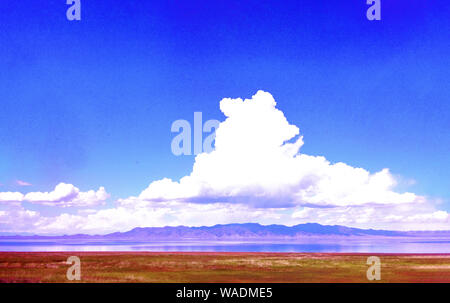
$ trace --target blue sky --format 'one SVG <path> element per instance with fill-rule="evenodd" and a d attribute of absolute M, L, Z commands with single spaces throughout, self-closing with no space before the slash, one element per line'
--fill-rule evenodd
<path fill-rule="evenodd" d="M 104 186 L 111 195 L 111 200 L 137 195 L 153 181 L 167 177 L 176 180 L 190 173 L 195 156 L 174 156 L 169 147 L 174 134 L 170 132 L 171 123 L 179 118 L 193 122 L 194 111 L 202 111 L 204 119 L 225 120 L 218 103 L 223 97 L 249 98 L 261 89 L 270 92 L 290 123 L 298 126 L 305 142 L 302 152 L 311 155 L 323 155 L 332 163 L 340 161 L 375 172 L 387 167 L 402 180 L 399 189 L 444 200 L 439 209 L 450 210 L 450 158 L 448 154 L 450 143 L 450 45 L 448 37 L 450 26 L 448 1 L 382 1 L 382 21 L 366 20 L 367 6 L 363 0 L 339 1 L 161 1 L 82 1 L 82 20 L 68 22 L 65 1 L 20 1 L 4 0 L 0 6 L 0 191 L 50 191 L 60 182 L 73 184 L 84 191 Z M 30 209 L 53 213 L 44 206 L 28 205 Z M 28 181 L 32 186 L 18 186 L 16 180 Z"/>

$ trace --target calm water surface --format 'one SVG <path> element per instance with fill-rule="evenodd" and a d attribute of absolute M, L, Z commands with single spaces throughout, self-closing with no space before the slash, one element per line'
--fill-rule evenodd
<path fill-rule="evenodd" d="M 409 240 L 401 241 L 350 241 L 330 243 L 319 243 L 247 242 L 216 241 L 168 242 L 140 242 L 118 241 L 90 241 L 68 240 L 0 240 L 0 251 L 16 251 L 20 252 L 47 251 L 131 251 L 172 252 L 176 251 L 185 252 L 338 252 L 371 253 L 450 253 L 450 241 L 446 240 L 426 241 L 413 241 Z"/>

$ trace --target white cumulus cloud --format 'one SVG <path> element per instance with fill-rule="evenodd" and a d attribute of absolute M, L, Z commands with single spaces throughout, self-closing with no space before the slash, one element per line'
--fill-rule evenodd
<path fill-rule="evenodd" d="M 214 202 L 231 203 L 245 203 L 260 207 L 290 207 L 298 205 L 309 205 L 318 207 L 329 206 L 340 206 L 370 204 L 394 204 L 419 202 L 425 199 L 412 193 L 398 193 L 393 190 L 397 182 L 387 168 L 373 174 L 362 168 L 356 168 L 343 163 L 331 163 L 321 156 L 312 156 L 300 153 L 300 149 L 303 144 L 303 137 L 299 135 L 298 127 L 289 123 L 283 113 L 276 108 L 276 102 L 270 93 L 259 91 L 249 100 L 224 98 L 220 103 L 220 108 L 227 118 L 220 125 L 216 132 L 215 150 L 210 153 L 203 153 L 197 156 L 191 174 L 182 178 L 177 182 L 167 178 L 153 182 L 140 194 L 139 199 L 150 201 L 169 201 L 173 200 L 202 203 Z"/>
<path fill-rule="evenodd" d="M 7 202 L 18 203 L 26 201 L 31 203 L 51 206 L 70 207 L 70 206 L 79 207 L 95 206 L 103 203 L 109 196 L 104 187 L 100 187 L 97 191 L 91 190 L 86 192 L 82 192 L 72 184 L 60 183 L 50 192 L 32 192 L 25 194 L 25 195 L 19 192 L 0 192 L 0 202 Z"/>
<path fill-rule="evenodd" d="M 0 192 L 0 202 L 20 202 L 22 201 L 24 196 L 22 193 L 18 192 Z"/>

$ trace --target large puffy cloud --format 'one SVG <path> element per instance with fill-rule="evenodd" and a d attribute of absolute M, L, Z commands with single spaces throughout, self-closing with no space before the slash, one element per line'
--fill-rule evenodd
<path fill-rule="evenodd" d="M 363 168 L 356 168 L 343 163 L 332 164 L 323 157 L 306 155 L 299 152 L 303 142 L 303 137 L 299 135 L 299 129 L 289 123 L 282 112 L 276 108 L 276 102 L 270 93 L 259 91 L 250 100 L 224 98 L 220 103 L 220 108 L 227 118 L 220 125 L 216 132 L 215 150 L 210 153 L 202 153 L 196 157 L 192 173 L 177 182 L 167 178 L 153 182 L 140 194 L 139 199 L 150 201 L 168 201 L 172 200 L 203 203 L 207 202 L 240 203 L 250 204 L 256 207 L 292 207 L 298 205 L 325 207 L 372 204 L 388 204 L 417 203 L 425 199 L 412 193 L 398 193 L 394 191 L 396 181 L 387 168 L 372 174 Z"/>
<path fill-rule="evenodd" d="M 97 191 L 91 190 L 86 192 L 82 192 L 72 184 L 60 183 L 50 192 L 31 192 L 24 195 L 24 194 L 17 192 L 0 192 L 0 202 L 7 202 L 18 203 L 26 201 L 34 204 L 38 204 L 52 206 L 71 207 L 69 206 L 82 207 L 95 206 L 104 203 L 109 196 L 104 187 L 100 187 Z"/>

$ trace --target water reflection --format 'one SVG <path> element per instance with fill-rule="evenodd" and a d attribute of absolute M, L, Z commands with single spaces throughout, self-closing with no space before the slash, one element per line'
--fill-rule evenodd
<path fill-rule="evenodd" d="M 312 242 L 308 243 L 262 242 L 209 241 L 169 241 L 141 242 L 119 241 L 79 241 L 57 240 L 53 241 L 23 240 L 0 240 L 0 251 L 17 251 L 24 252 L 43 251 L 47 252 L 52 251 L 136 251 L 163 252 L 272 252 L 338 252 L 367 253 L 450 253 L 450 242 L 445 240 L 425 241 L 341 241 L 322 243 Z"/>

